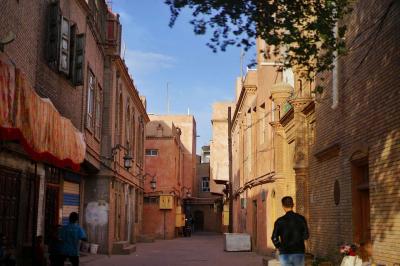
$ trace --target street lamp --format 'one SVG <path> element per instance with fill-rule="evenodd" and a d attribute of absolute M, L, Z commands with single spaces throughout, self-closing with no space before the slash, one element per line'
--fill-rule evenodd
<path fill-rule="evenodd" d="M 186 197 L 189 198 L 191 197 L 191 192 L 190 188 L 184 186 L 183 188 L 182 186 L 182 190 L 183 194 L 186 189 Z"/>
<path fill-rule="evenodd" d="M 123 158 L 124 162 L 124 166 L 127 170 L 128 172 L 131 167 L 132 167 L 133 163 L 133 159 L 131 155 L 130 156 L 130 152 L 128 152 L 128 154 L 127 152 Z"/>
<path fill-rule="evenodd" d="M 109 157 L 100 156 L 103 158 L 111 161 L 115 161 L 115 157 L 117 154 L 117 150 L 124 149 L 127 151 L 124 156 L 123 158 L 124 162 L 124 167 L 128 172 L 131 167 L 132 169 L 133 163 L 133 158 L 131 155 L 129 146 L 128 144 L 128 148 L 125 147 L 120 144 L 117 144 L 116 146 L 111 149 L 111 156 Z"/>

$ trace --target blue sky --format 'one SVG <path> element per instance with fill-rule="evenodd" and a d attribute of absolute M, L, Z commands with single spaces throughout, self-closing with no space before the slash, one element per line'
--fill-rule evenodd
<path fill-rule="evenodd" d="M 201 146 L 208 144 L 211 138 L 211 107 L 213 102 L 233 100 L 235 79 L 240 73 L 240 48 L 232 47 L 228 48 L 226 52 L 213 53 L 206 45 L 208 37 L 195 35 L 191 26 L 188 22 L 191 18 L 189 12 L 182 13 L 172 29 L 168 27 L 170 13 L 168 6 L 161 0 L 112 0 L 112 10 L 120 14 L 123 30 L 123 40 L 125 44 L 125 60 L 135 83 L 141 94 L 147 97 L 147 112 L 156 114 L 167 113 L 167 81 L 169 85 L 170 105 L 170 114 L 187 114 L 189 107 L 190 113 L 194 115 L 197 123 L 197 130 L 199 137 L 197 141 L 198 153 Z"/>

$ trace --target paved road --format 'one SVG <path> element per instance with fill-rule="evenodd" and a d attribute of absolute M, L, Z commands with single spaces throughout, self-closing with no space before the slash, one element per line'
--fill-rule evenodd
<path fill-rule="evenodd" d="M 153 243 L 138 243 L 136 252 L 129 255 L 114 255 L 110 257 L 106 256 L 101 256 L 89 263 L 84 263 L 85 266 L 126 266 L 124 265 L 156 266 L 160 265 L 165 266 L 197 266 L 201 265 L 212 266 L 221 266 L 225 265 L 234 266 L 257 266 L 262 265 L 262 256 L 258 255 L 253 252 L 223 252 L 223 235 L 201 234 L 203 235 L 194 235 L 190 238 L 179 238 L 172 240 L 158 240 Z"/>

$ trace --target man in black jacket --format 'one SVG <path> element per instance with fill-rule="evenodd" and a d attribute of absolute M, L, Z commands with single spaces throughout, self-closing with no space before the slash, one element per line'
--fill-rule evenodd
<path fill-rule="evenodd" d="M 304 256 L 305 250 L 304 240 L 309 239 L 309 234 L 306 220 L 303 216 L 293 212 L 293 207 L 294 205 L 292 197 L 287 196 L 282 199 L 282 206 L 286 213 L 286 214 L 276 220 L 272 236 L 272 240 L 276 248 L 279 249 L 279 259 L 282 266 L 304 266 L 305 260 Z"/>

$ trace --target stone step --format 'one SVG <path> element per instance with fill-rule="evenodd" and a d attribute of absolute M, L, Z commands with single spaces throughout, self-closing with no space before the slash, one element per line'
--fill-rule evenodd
<path fill-rule="evenodd" d="M 136 245 L 131 245 L 124 247 L 122 250 L 122 251 L 121 255 L 128 255 L 136 251 Z"/>
<path fill-rule="evenodd" d="M 113 245 L 112 250 L 112 254 L 124 254 L 127 252 L 124 249 L 130 246 L 130 242 L 129 244 L 128 241 L 117 241 L 119 242 L 114 242 Z"/>

